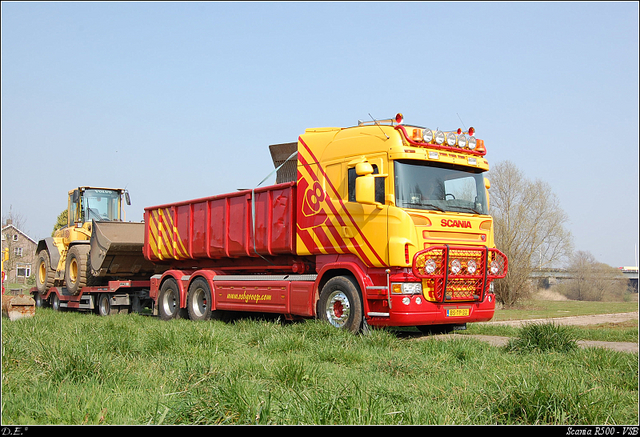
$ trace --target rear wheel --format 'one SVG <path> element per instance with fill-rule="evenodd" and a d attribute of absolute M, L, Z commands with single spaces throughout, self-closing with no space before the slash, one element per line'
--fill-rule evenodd
<path fill-rule="evenodd" d="M 336 328 L 348 330 L 355 333 L 360 331 L 363 326 L 363 308 L 358 287 L 353 280 L 347 277 L 339 276 L 331 279 L 326 283 L 322 289 L 318 303 L 318 317 L 323 320 L 327 321 Z"/>
<path fill-rule="evenodd" d="M 199 278 L 193 281 L 189 288 L 187 303 L 188 314 L 191 320 L 202 321 L 206 321 L 212 319 L 212 311 L 211 307 L 212 301 L 210 288 L 206 280 Z"/>
<path fill-rule="evenodd" d="M 82 244 L 84 245 L 80 245 L 72 246 L 67 253 L 65 272 L 65 282 L 67 289 L 71 294 L 76 295 L 80 292 L 82 288 L 88 285 L 91 277 L 89 266 L 89 254 L 90 246 Z"/>
<path fill-rule="evenodd" d="M 161 320 L 182 319 L 185 311 L 180 308 L 180 295 L 178 286 L 176 280 L 172 278 L 167 280 L 162 285 L 158 297 L 157 306 L 158 304 L 158 315 Z"/>
<path fill-rule="evenodd" d="M 50 258 L 49 252 L 46 249 L 39 251 L 36 263 L 37 263 L 36 280 L 36 288 L 40 294 L 44 294 L 46 290 L 53 286 L 55 274 L 55 270 L 52 268 Z"/>

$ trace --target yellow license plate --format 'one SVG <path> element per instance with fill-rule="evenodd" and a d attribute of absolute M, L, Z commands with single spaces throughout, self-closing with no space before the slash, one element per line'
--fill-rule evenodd
<path fill-rule="evenodd" d="M 468 308 L 464 309 L 447 309 L 446 316 L 448 317 L 452 317 L 469 316 L 470 312 L 471 311 Z"/>

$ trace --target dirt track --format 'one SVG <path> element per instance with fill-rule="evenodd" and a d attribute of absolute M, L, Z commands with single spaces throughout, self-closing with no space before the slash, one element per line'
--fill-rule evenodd
<path fill-rule="evenodd" d="M 623 313 L 567 317 L 540 319 L 519 320 L 513 321 L 485 322 L 486 325 L 498 325 L 519 326 L 530 323 L 545 323 L 552 322 L 559 325 L 585 325 L 609 323 L 619 323 L 630 320 L 638 320 L 639 312 L 633 312 L 631 313 Z M 584 347 L 602 347 L 624 352 L 633 352 L 638 353 L 638 343 L 614 342 L 592 341 L 578 341 L 579 346 Z M 496 346 L 501 346 L 507 344 L 509 338 L 505 337 L 478 335 L 469 336 L 484 341 Z M 435 336 L 443 339 L 451 337 L 453 335 L 444 335 L 442 336 Z"/>

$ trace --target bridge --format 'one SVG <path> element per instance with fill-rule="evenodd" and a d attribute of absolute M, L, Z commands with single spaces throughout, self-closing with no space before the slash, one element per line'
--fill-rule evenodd
<path fill-rule="evenodd" d="M 550 282 L 560 280 L 573 279 L 575 276 L 575 272 L 569 269 L 551 268 L 545 268 L 541 269 L 535 269 L 529 277 L 533 279 L 545 279 Z M 619 270 L 623 275 L 612 275 L 610 279 L 628 280 L 633 289 L 637 294 L 638 290 L 638 267 L 620 267 Z"/>

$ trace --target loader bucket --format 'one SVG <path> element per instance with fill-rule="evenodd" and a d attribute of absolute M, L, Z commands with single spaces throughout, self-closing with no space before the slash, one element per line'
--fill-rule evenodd
<path fill-rule="evenodd" d="M 9 318 L 12 321 L 24 318 L 33 317 L 35 314 L 35 300 L 29 296 L 23 294 L 19 295 L 2 295 L 2 315 Z"/>
<path fill-rule="evenodd" d="M 92 227 L 92 233 L 90 241 L 90 260 L 92 275 L 97 277 L 112 276 L 118 277 L 123 276 L 129 277 L 136 276 L 143 276 L 154 271 L 155 266 L 143 257 L 144 231 L 144 223 L 99 221 L 94 221 Z"/>

